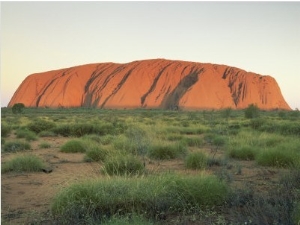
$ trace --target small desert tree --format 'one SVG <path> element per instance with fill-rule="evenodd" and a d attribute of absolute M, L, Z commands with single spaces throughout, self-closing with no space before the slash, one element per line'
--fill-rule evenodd
<path fill-rule="evenodd" d="M 25 108 L 25 105 L 22 103 L 17 103 L 15 104 L 14 104 L 12 108 L 12 112 L 15 114 L 20 113 L 22 113 L 24 108 Z"/>

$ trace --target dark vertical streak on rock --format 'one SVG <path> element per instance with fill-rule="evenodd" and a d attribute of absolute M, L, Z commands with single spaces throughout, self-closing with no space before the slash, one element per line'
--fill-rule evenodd
<path fill-rule="evenodd" d="M 98 90 L 98 91 L 102 91 L 106 86 L 108 83 L 116 74 L 117 73 L 126 67 L 123 66 L 120 66 L 116 68 L 105 80 L 103 84 Z"/>
<path fill-rule="evenodd" d="M 59 78 L 55 78 L 57 79 L 52 80 L 44 89 L 42 93 L 38 96 L 36 103 L 36 107 L 39 107 L 39 104 L 41 99 L 47 90 L 54 82 L 55 81 Z"/>
<path fill-rule="evenodd" d="M 87 107 L 91 107 L 92 103 L 93 93 L 94 92 L 90 90 L 90 86 L 99 75 L 99 74 L 96 73 L 97 69 L 92 73 L 92 74 L 90 79 L 87 82 L 84 89 L 85 91 L 84 95 L 82 96 L 85 96 L 83 100 L 82 101 L 82 106 Z"/>
<path fill-rule="evenodd" d="M 240 71 L 237 71 L 237 72 L 230 67 L 229 66 L 229 70 L 226 69 L 226 76 L 225 73 L 224 72 L 223 78 L 224 74 L 226 78 L 229 74 L 230 76 L 228 82 L 228 86 L 230 89 L 232 100 L 236 107 L 237 107 L 241 99 L 241 95 L 243 99 L 245 96 L 245 84 L 241 80 L 237 87 L 237 85 L 234 85 L 238 82 L 238 78 L 243 77 L 243 74 L 240 74 Z"/>
<path fill-rule="evenodd" d="M 158 74 L 155 78 L 150 88 L 141 98 L 141 105 L 143 106 L 145 101 L 147 97 L 155 88 L 158 81 L 162 74 L 172 63 L 170 63 L 167 65 L 163 68 L 162 68 Z"/>
<path fill-rule="evenodd" d="M 131 73 L 133 69 L 132 69 L 128 71 L 122 79 L 117 86 L 113 91 L 105 100 L 101 105 L 101 109 L 102 108 L 104 107 L 106 103 L 109 99 L 110 98 L 119 91 L 122 86 L 126 81 Z"/>
<path fill-rule="evenodd" d="M 64 84 L 63 91 L 63 98 L 64 100 L 65 92 L 66 90 L 69 82 L 72 77 L 72 74 L 66 81 Z"/>
<path fill-rule="evenodd" d="M 94 90 L 90 90 L 90 87 L 99 76 L 100 76 L 107 70 L 112 66 L 116 65 L 115 64 L 111 64 L 106 67 L 99 72 L 98 69 L 99 66 L 95 69 L 91 75 L 90 79 L 87 82 L 84 89 L 85 91 L 84 93 L 85 97 L 82 101 L 82 106 L 87 107 L 96 107 L 97 105 L 100 100 L 98 97 L 93 103 L 92 100 L 94 95 L 96 91 L 94 88 Z"/>
<path fill-rule="evenodd" d="M 170 93 L 165 95 L 165 96 L 160 106 L 161 107 L 165 109 L 171 109 L 178 108 L 179 104 L 179 101 L 182 97 L 188 90 L 191 87 L 198 81 L 198 75 L 202 73 L 204 70 L 203 68 L 199 70 L 194 70 L 194 66 L 193 68 L 190 74 L 189 74 L 181 80 L 175 89 Z"/>
<path fill-rule="evenodd" d="M 41 99 L 50 86 L 58 79 L 64 76 L 65 74 L 68 70 L 67 68 L 60 76 L 55 78 L 52 80 L 47 84 L 43 87 L 43 91 L 42 92 L 37 98 L 36 103 L 35 102 L 36 107 L 39 107 L 39 104 Z M 58 72 L 55 76 L 59 74 Z"/>
<path fill-rule="evenodd" d="M 189 65 L 185 66 L 182 70 L 181 75 L 183 75 L 185 70 L 190 66 Z"/>
<path fill-rule="evenodd" d="M 224 72 L 222 78 L 222 79 L 226 79 L 229 73 L 231 68 L 229 67 L 227 67 Z"/>

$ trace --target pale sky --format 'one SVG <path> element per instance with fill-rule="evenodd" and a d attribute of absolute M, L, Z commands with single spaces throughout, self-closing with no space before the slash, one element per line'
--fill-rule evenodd
<path fill-rule="evenodd" d="M 276 79 L 285 99 L 292 109 L 300 108 L 300 2 L 194 2 L 1 2 L 1 107 L 6 106 L 14 93 L 23 80 L 30 74 L 85 64 L 107 62 L 125 63 L 137 60 L 161 58 L 207 63 L 223 64 L 236 67 L 263 75 L 270 75 Z"/>

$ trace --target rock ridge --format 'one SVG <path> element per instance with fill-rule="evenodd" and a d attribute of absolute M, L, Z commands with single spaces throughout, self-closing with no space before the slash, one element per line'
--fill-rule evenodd
<path fill-rule="evenodd" d="M 241 109 L 246 108 L 250 104 L 255 104 L 261 109 L 267 110 L 280 109 L 291 110 L 282 95 L 276 80 L 270 76 L 265 76 L 250 72 L 234 67 L 214 64 L 162 59 L 148 59 L 121 64 L 119 63 L 97 63 L 77 66 L 29 75 L 20 85 L 7 106 L 11 107 L 16 103 L 22 103 L 27 107 L 86 107 L 109 108 L 155 108 L 170 109 L 179 108 L 188 110 L 203 109 L 220 109 L 224 108 Z"/>

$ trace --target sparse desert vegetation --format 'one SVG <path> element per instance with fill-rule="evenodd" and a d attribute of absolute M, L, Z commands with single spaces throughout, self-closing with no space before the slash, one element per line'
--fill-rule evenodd
<path fill-rule="evenodd" d="M 271 224 L 298 225 L 300 216 L 300 117 L 296 111 L 261 111 L 253 105 L 246 110 L 195 111 L 137 110 L 109 110 L 87 108 L 67 109 L 52 109 L 24 108 L 21 113 L 14 113 L 9 109 L 2 109 L 1 119 L 2 165 L 2 224 L 179 224 Z M 45 172 L 42 168 L 52 168 Z"/>
<path fill-rule="evenodd" d="M 34 155 L 26 154 L 28 155 L 25 155 L 17 156 L 3 164 L 2 163 L 1 171 L 2 173 L 13 172 L 35 172 L 43 170 L 44 164 L 41 159 Z"/>

